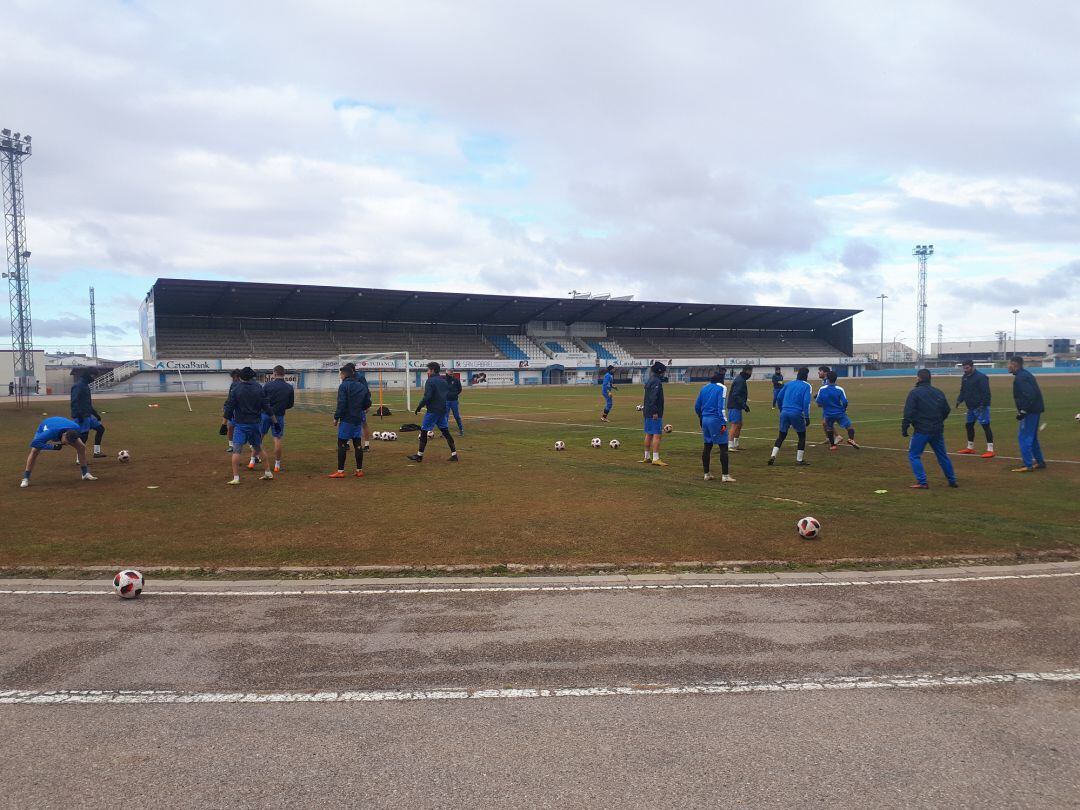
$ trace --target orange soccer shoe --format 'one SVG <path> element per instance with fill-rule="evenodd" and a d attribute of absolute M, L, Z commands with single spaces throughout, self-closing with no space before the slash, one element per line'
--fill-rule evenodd
<path fill-rule="evenodd" d="M 344 479 L 346 476 L 344 471 L 335 471 L 327 476 L 328 478 L 335 479 Z"/>
<path fill-rule="evenodd" d="M 361 470 L 356 470 L 354 474 L 354 477 L 364 477 L 364 472 Z"/>
<path fill-rule="evenodd" d="M 966 455 L 970 454 L 974 454 L 977 452 L 971 448 L 965 448 L 958 451 L 958 454 L 962 454 Z"/>
<path fill-rule="evenodd" d="M 994 458 L 996 454 L 994 451 L 986 451 L 979 457 L 986 459 Z"/>

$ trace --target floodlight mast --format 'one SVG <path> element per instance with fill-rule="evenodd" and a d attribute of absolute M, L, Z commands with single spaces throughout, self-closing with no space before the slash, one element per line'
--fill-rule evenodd
<path fill-rule="evenodd" d="M 927 259 L 934 254 L 934 245 L 917 245 L 913 250 L 913 255 L 917 258 L 918 264 L 917 336 L 916 341 L 916 348 L 917 356 L 916 367 L 921 368 L 925 366 L 926 350 L 927 270 Z"/>
<path fill-rule="evenodd" d="M 14 392 L 17 407 L 24 407 L 35 377 L 27 260 L 31 254 L 26 245 L 23 199 L 22 164 L 32 154 L 31 137 L 5 128 L 0 131 L 0 180 L 3 186 L 3 201 L 7 256 L 7 270 L 2 276 L 8 280 L 14 375 Z"/>

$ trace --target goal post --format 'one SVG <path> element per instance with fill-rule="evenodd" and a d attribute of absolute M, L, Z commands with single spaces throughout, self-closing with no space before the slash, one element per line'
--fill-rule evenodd
<path fill-rule="evenodd" d="M 404 409 L 410 413 L 412 409 L 412 376 L 414 372 L 409 366 L 410 355 L 408 351 L 386 351 L 379 352 L 338 355 L 318 362 L 319 369 L 305 371 L 304 386 L 296 391 L 297 405 L 305 409 L 333 411 L 336 403 L 336 392 L 340 382 L 339 371 L 340 367 L 350 362 L 356 365 L 358 373 L 365 377 L 371 391 L 372 403 L 371 416 L 382 406 L 388 406 L 394 412 Z"/>

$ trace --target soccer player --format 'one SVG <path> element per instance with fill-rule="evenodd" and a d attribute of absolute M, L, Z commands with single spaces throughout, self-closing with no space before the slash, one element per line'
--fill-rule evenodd
<path fill-rule="evenodd" d="M 451 453 L 449 461 L 455 462 L 459 460 L 454 440 L 448 428 L 447 403 L 448 382 L 440 373 L 440 365 L 433 361 L 427 364 L 428 376 L 422 399 L 414 411 L 418 414 L 423 407 L 427 409 L 422 422 L 417 453 L 407 457 L 413 461 L 422 463 L 428 439 L 428 432 L 438 427 L 450 447 Z"/>
<path fill-rule="evenodd" d="M 828 374 L 831 370 L 830 366 L 824 365 L 818 367 L 817 372 L 818 378 L 821 383 L 819 390 L 826 384 Z M 827 439 L 829 434 L 829 428 L 824 416 L 821 423 L 824 432 Z"/>
<path fill-rule="evenodd" d="M 1036 469 L 1046 469 L 1046 464 L 1038 437 L 1039 426 L 1042 414 L 1045 410 L 1043 396 L 1034 375 L 1024 368 L 1024 359 L 1020 356 L 1013 356 L 1008 363 L 1009 372 L 1014 375 L 1013 392 L 1019 424 L 1018 439 L 1024 466 L 1013 469 L 1014 472 L 1030 472 Z"/>
<path fill-rule="evenodd" d="M 89 481 L 98 480 L 89 472 L 89 462 L 87 458 L 86 447 L 79 434 L 79 422 L 61 417 L 49 417 L 40 423 L 30 444 L 30 451 L 27 458 L 20 487 L 25 488 L 29 486 L 33 469 L 42 450 L 61 450 L 65 444 L 75 448 L 80 467 L 82 480 Z"/>
<path fill-rule="evenodd" d="M 733 378 L 730 395 L 727 402 L 727 421 L 730 433 L 730 450 L 735 451 L 740 451 L 740 438 L 744 412 L 749 412 L 747 380 L 748 381 L 752 375 L 753 366 L 745 365 L 737 376 Z"/>
<path fill-rule="evenodd" d="M 459 437 L 464 435 L 462 419 L 460 414 L 459 399 L 462 392 L 462 386 L 459 377 L 447 371 L 445 375 L 448 387 L 447 396 L 447 406 L 449 411 L 454 417 L 459 430 Z"/>
<path fill-rule="evenodd" d="M 221 426 L 219 432 L 221 436 L 226 436 L 228 441 L 227 450 L 230 454 L 234 451 L 232 443 L 234 432 L 235 423 L 230 419 L 223 416 Z M 227 400 L 235 387 L 240 381 L 240 369 L 233 369 L 230 373 L 231 382 L 228 391 Z"/>
<path fill-rule="evenodd" d="M 830 451 L 835 451 L 839 441 L 835 431 L 836 423 L 847 430 L 848 437 L 847 442 L 852 448 L 859 449 L 859 445 L 855 442 L 855 429 L 846 412 L 849 403 L 843 388 L 837 385 L 837 373 L 830 370 L 826 376 L 826 384 L 820 388 L 815 399 L 816 403 L 823 409 L 823 414 Z"/>
<path fill-rule="evenodd" d="M 345 479 L 345 466 L 349 443 L 353 445 L 356 469 L 353 477 L 364 477 L 363 464 L 365 450 L 363 444 L 366 421 L 366 411 L 371 407 L 371 394 L 365 376 L 357 374 L 355 364 L 348 362 L 339 369 L 340 381 L 334 418 L 334 424 L 338 429 L 337 440 L 337 469 L 327 477 L 335 479 Z"/>
<path fill-rule="evenodd" d="M 902 425 L 902 436 L 906 438 L 912 426 L 915 431 L 910 441 L 908 456 L 916 481 L 910 489 L 928 489 L 927 476 L 921 460 L 921 455 L 927 445 L 931 447 L 950 487 L 954 488 L 958 486 L 953 466 L 947 454 L 943 434 L 945 421 L 951 411 L 944 393 L 931 385 L 931 372 L 926 368 L 917 370 L 917 385 L 909 394 L 905 404 Z"/>
<path fill-rule="evenodd" d="M 643 408 L 644 422 L 644 446 L 645 454 L 641 462 L 658 466 L 669 466 L 660 459 L 659 451 L 663 430 L 664 403 L 663 378 L 667 367 L 661 361 L 655 361 L 650 368 L 650 376 L 645 384 Z"/>
<path fill-rule="evenodd" d="M 725 375 L 723 369 L 719 369 L 710 377 L 710 382 L 702 388 L 695 402 L 694 408 L 701 426 L 703 441 L 702 462 L 705 481 L 714 480 L 710 471 L 711 463 L 711 454 L 714 444 L 719 447 L 722 475 L 722 482 L 735 482 L 734 477 L 729 474 L 728 436 L 725 415 L 725 406 L 726 388 L 724 384 Z"/>
<path fill-rule="evenodd" d="M 976 421 L 982 426 L 988 448 L 981 458 L 991 458 L 995 456 L 993 435 L 990 423 L 991 390 L 988 376 L 975 369 L 973 360 L 963 360 L 962 366 L 963 372 L 960 393 L 956 402 L 956 408 L 963 404 L 967 407 L 966 425 L 967 447 L 959 451 L 960 454 L 974 454 L 975 425 Z"/>
<path fill-rule="evenodd" d="M 617 387 L 613 383 L 613 377 L 614 365 L 608 365 L 601 384 L 601 391 L 605 406 L 601 417 L 601 421 L 608 422 L 608 416 L 613 406 L 613 399 L 611 396 L 611 391 L 618 391 Z"/>
<path fill-rule="evenodd" d="M 790 428 L 794 428 L 798 438 L 796 464 L 804 466 L 809 465 L 804 457 L 806 441 L 806 432 L 809 421 L 812 387 L 807 381 L 810 369 L 804 365 L 797 370 L 797 379 L 785 384 L 779 399 L 780 403 L 779 430 L 778 437 L 772 449 L 768 464 L 773 465 Z"/>
<path fill-rule="evenodd" d="M 784 377 L 780 367 L 775 367 L 774 372 L 770 378 L 773 386 L 772 409 L 776 409 L 778 405 L 779 394 L 783 387 L 784 381 Z"/>
<path fill-rule="evenodd" d="M 262 385 L 255 381 L 255 371 L 250 367 L 244 367 L 240 372 L 240 381 L 231 387 L 224 409 L 224 416 L 234 423 L 232 443 L 232 478 L 227 484 L 240 485 L 240 452 L 245 444 L 251 445 L 257 460 L 261 447 L 262 436 L 260 429 L 263 414 L 269 415 L 275 425 L 277 420 L 272 413 L 266 393 Z M 262 480 L 273 480 L 268 455 Z"/>
<path fill-rule="evenodd" d="M 100 420 L 100 414 L 93 408 L 90 383 L 96 375 L 96 370 L 91 368 L 74 368 L 70 374 L 77 378 L 70 391 L 71 418 L 79 424 L 80 439 L 86 444 L 88 440 L 90 431 L 94 431 L 93 458 L 104 458 L 105 456 L 101 449 L 102 438 L 105 432 L 105 428 Z"/>
<path fill-rule="evenodd" d="M 285 370 L 283 366 L 278 365 L 273 368 L 273 376 L 263 387 L 270 405 L 271 414 L 262 414 L 260 425 L 260 436 L 265 439 L 268 432 L 272 434 L 274 450 L 274 465 L 273 472 L 280 473 L 285 425 L 285 411 L 294 407 L 295 397 L 293 386 L 284 380 Z M 258 459 L 253 449 L 248 469 L 254 469 Z"/>

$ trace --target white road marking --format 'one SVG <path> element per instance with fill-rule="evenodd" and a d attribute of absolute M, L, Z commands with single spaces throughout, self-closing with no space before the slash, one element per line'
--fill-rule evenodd
<path fill-rule="evenodd" d="M 796 582 L 700 582 L 603 584 L 467 585 L 420 587 L 382 587 L 343 589 L 326 588 L 315 590 L 148 590 L 139 598 L 182 597 L 258 597 L 392 595 L 579 592 L 628 591 L 730 590 L 763 590 L 767 589 L 901 585 L 983 582 L 1080 577 L 1080 571 L 1065 572 L 944 577 L 922 577 L 906 579 L 879 579 Z M 107 589 L 96 590 L 0 589 L 0 596 L 112 596 L 115 592 Z"/>
<path fill-rule="evenodd" d="M 355 703 L 596 697 L 641 697 L 663 695 L 725 695 L 769 692 L 846 691 L 864 689 L 899 689 L 949 687 L 972 687 L 1011 684 L 1055 684 L 1080 682 L 1080 669 L 1064 669 L 1044 672 L 983 673 L 954 675 L 940 674 L 918 674 L 887 676 L 849 676 L 802 680 L 750 681 L 722 681 L 685 684 L 540 688 L 508 688 L 486 689 L 453 688 L 429 690 L 375 690 L 262 692 L 258 691 L 196 692 L 159 690 L 0 690 L 0 705 L 73 705 L 209 704 Z"/>

